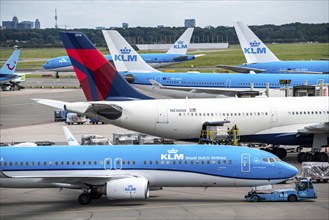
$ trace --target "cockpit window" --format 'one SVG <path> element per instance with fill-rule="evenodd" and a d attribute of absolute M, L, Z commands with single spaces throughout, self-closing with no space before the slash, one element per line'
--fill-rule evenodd
<path fill-rule="evenodd" d="M 277 157 L 273 157 L 275 158 L 263 158 L 263 161 L 266 163 L 272 163 L 280 161 L 281 160 Z"/>

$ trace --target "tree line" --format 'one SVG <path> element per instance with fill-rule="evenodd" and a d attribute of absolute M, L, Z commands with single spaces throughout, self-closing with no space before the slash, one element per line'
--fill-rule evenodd
<path fill-rule="evenodd" d="M 289 24 L 279 25 L 270 25 L 250 26 L 251 30 L 265 43 L 282 43 L 305 42 L 316 42 L 329 43 L 329 23 L 316 24 L 294 23 Z M 59 29 L 53 29 L 25 30 L 1 30 L 0 35 L 0 46 L 3 48 L 16 46 L 26 48 L 40 48 L 63 47 L 58 32 L 61 31 L 71 31 L 73 30 Z M 175 42 L 180 35 L 187 29 L 183 27 L 163 27 L 159 28 L 151 27 L 134 27 L 125 29 L 121 28 L 116 29 L 131 45 L 140 44 L 160 44 L 164 43 L 171 44 Z M 233 27 L 220 26 L 216 27 L 208 26 L 204 28 L 196 27 L 191 40 L 192 43 L 219 43 L 224 42 L 233 43 L 238 43 L 238 39 Z M 80 31 L 86 34 L 93 43 L 100 47 L 106 47 L 106 43 L 100 30 L 90 29 L 74 29 L 74 31 Z"/>

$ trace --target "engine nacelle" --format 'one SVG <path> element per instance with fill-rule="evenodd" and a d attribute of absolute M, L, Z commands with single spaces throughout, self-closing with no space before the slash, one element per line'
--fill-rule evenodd
<path fill-rule="evenodd" d="M 101 190 L 102 194 L 106 195 L 108 199 L 145 199 L 149 197 L 149 183 L 146 179 L 138 177 L 129 177 L 131 178 L 115 179 L 111 180 L 106 183 L 105 186 L 101 187 L 102 188 L 97 190 Z"/>

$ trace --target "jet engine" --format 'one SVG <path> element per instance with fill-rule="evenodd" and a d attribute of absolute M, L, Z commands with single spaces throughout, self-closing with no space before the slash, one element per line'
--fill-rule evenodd
<path fill-rule="evenodd" d="M 106 195 L 108 199 L 114 200 L 117 199 L 145 199 L 149 197 L 149 188 L 150 188 L 148 180 L 138 177 L 130 177 L 128 178 L 118 179 L 114 179 L 107 182 L 104 186 L 97 188 L 98 193 Z"/>

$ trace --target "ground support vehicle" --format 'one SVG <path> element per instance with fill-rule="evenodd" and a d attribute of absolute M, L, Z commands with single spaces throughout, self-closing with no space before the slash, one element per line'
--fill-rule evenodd
<path fill-rule="evenodd" d="M 302 167 L 301 176 L 300 174 L 297 178 L 301 179 L 306 178 L 311 180 L 312 181 L 328 183 L 329 179 L 329 163 L 327 162 L 304 162 L 302 163 Z"/>
<path fill-rule="evenodd" d="M 54 120 L 55 122 L 66 121 L 67 115 L 67 111 L 65 110 L 60 109 L 56 109 L 55 111 L 54 109 Z"/>
<path fill-rule="evenodd" d="M 317 197 L 311 180 L 305 179 L 303 179 L 296 183 L 295 182 L 295 187 L 291 189 L 283 189 L 275 190 L 270 192 L 266 191 L 258 191 L 256 187 L 248 193 L 245 197 L 246 200 L 249 201 L 257 202 L 262 201 L 284 201 L 295 202 L 300 200 L 309 199 L 316 199 Z"/>
<path fill-rule="evenodd" d="M 232 145 L 237 146 L 240 139 L 239 129 L 238 129 L 236 125 L 234 125 L 230 130 L 228 126 L 220 125 L 216 126 L 210 125 L 205 125 L 202 130 L 201 133 L 199 140 L 199 144 L 213 144 L 228 145 Z"/>
<path fill-rule="evenodd" d="M 68 125 L 73 124 L 85 124 L 83 123 L 87 122 L 87 120 L 85 116 L 80 116 L 75 113 L 67 113 L 66 122 Z"/>
<path fill-rule="evenodd" d="M 104 137 L 100 135 L 90 134 L 86 135 L 82 135 L 81 138 L 81 145 L 112 145 L 112 144 L 109 139 Z"/>
<path fill-rule="evenodd" d="M 113 136 L 113 143 L 114 145 L 123 144 L 132 144 L 136 145 L 149 144 L 173 144 L 173 140 L 169 140 L 158 137 L 148 135 L 139 133 L 135 133 L 121 134 L 114 133 Z"/>

